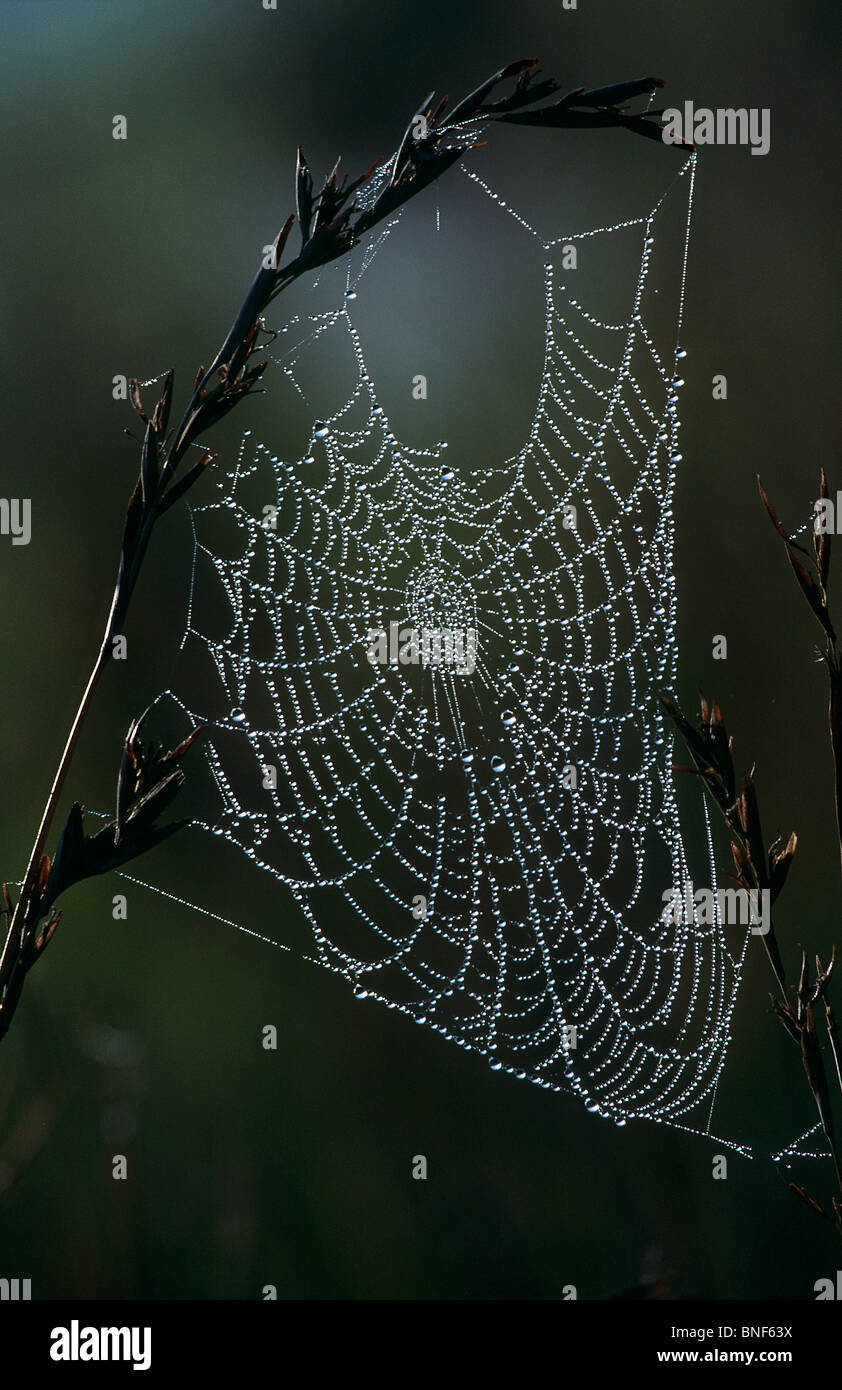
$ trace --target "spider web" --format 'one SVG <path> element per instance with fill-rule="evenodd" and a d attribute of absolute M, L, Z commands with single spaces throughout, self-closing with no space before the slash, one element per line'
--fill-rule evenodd
<path fill-rule="evenodd" d="M 454 467 L 445 446 L 416 449 L 394 434 L 370 373 L 355 313 L 358 284 L 402 218 L 399 213 L 347 269 L 338 303 L 280 326 L 270 356 L 300 392 L 299 365 L 317 342 L 340 338 L 353 354 L 355 385 L 339 409 L 314 421 L 305 453 L 284 458 L 246 432 L 233 473 L 218 473 L 219 496 L 192 509 L 197 546 L 184 648 L 207 657 L 218 702 L 166 691 L 191 724 L 212 722 L 206 752 L 219 800 L 216 815 L 196 823 L 228 841 L 291 893 L 312 932 L 312 958 L 346 978 L 358 997 L 376 999 L 518 1077 L 579 1096 L 588 1109 L 622 1124 L 635 1117 L 677 1123 L 715 1101 L 746 942 L 729 951 L 721 922 L 663 921 L 663 892 L 690 882 L 670 764 L 671 744 L 656 698 L 674 685 L 677 658 L 672 501 L 678 464 L 680 338 L 695 169 L 692 155 L 648 214 L 546 240 L 470 169 L 462 174 L 544 250 L 545 355 L 533 419 L 521 449 L 502 461 Z M 634 249 L 628 314 L 615 322 L 587 303 L 588 278 L 562 268 L 569 245 Z M 661 219 L 679 208 L 678 306 L 666 338 L 652 327 L 651 257 Z M 373 632 L 474 632 L 475 662 L 424 659 L 416 639 L 381 662 L 370 659 Z M 215 576 L 228 616 L 221 632 L 203 631 L 194 600 Z M 226 550 L 210 540 L 219 521 L 236 537 Z"/>

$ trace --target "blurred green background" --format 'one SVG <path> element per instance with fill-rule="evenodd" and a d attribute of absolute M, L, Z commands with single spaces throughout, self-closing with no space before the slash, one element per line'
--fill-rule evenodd
<path fill-rule="evenodd" d="M 701 154 L 687 288 L 681 472 L 677 500 L 681 699 L 691 707 L 698 686 L 719 697 L 744 766 L 755 760 L 767 838 L 797 828 L 800 850 L 777 918 L 790 963 L 802 942 L 826 956 L 839 926 L 839 881 L 817 636 L 756 497 L 759 471 L 789 526 L 807 520 L 822 463 L 837 484 L 828 442 L 838 373 L 838 205 L 833 122 L 838 45 L 831 3 L 682 6 L 590 0 L 567 12 L 557 0 L 406 6 L 327 0 L 264 11 L 259 0 L 93 3 L 76 0 L 5 0 L 0 10 L 0 81 L 3 273 L 0 277 L 2 495 L 33 498 L 33 540 L 27 548 L 0 543 L 2 875 L 19 879 L 51 774 L 98 640 L 138 450 L 120 432 L 133 421 L 110 393 L 114 373 L 150 377 L 174 365 L 182 392 L 224 334 L 261 251 L 290 209 L 295 149 L 300 140 L 317 172 L 342 155 L 352 174 L 392 150 L 408 116 L 431 87 L 456 97 L 510 59 L 532 55 L 567 88 L 655 73 L 667 78 L 667 102 L 771 108 L 771 154 L 716 147 Z M 285 1298 L 556 1298 L 572 1282 L 583 1298 L 611 1298 L 638 1284 L 646 1267 L 674 1275 L 674 1297 L 805 1299 L 838 1262 L 838 1240 L 791 1196 L 765 1156 L 814 1122 L 795 1051 L 767 1012 L 768 970 L 754 942 L 713 1129 L 757 1146 L 757 1162 L 730 1157 L 727 1182 L 710 1178 L 715 1144 L 659 1127 L 613 1128 L 569 1100 L 491 1073 L 479 1060 L 351 995 L 342 980 L 140 889 L 104 880 L 74 892 L 51 950 L 31 978 L 0 1059 L 0 1277 L 32 1277 L 34 1297 L 258 1298 L 269 1283 Z M 411 208 L 402 232 L 416 275 L 396 275 L 377 351 L 400 379 L 435 360 L 444 421 L 411 442 L 453 437 L 480 459 L 515 447 L 533 407 L 541 344 L 540 262 L 494 217 L 480 248 L 465 236 L 465 181 L 451 175 L 437 195 L 447 243 L 434 240 L 436 190 Z M 541 225 L 589 225 L 649 209 L 676 155 L 621 133 L 492 131 L 487 176 Z M 131 718 L 168 683 L 183 613 L 190 540 L 183 516 L 158 536 L 135 605 L 127 667 L 110 672 L 71 777 L 71 794 L 99 810 L 110 805 L 121 739 Z M 270 935 L 281 934 L 272 886 L 188 837 L 137 870 Z M 234 451 L 243 427 L 271 419 L 262 397 L 212 442 Z M 795 1173 L 818 1196 L 830 1195 L 828 1165 L 807 1163 Z M 112 893 L 129 892 L 128 921 L 111 920 Z M 128 1155 L 129 1181 L 111 1180 L 112 1154 Z M 711 400 L 712 374 L 728 376 L 728 402 Z M 429 1180 L 411 1180 L 411 1155 L 428 1156 Z M 728 661 L 711 660 L 714 633 L 728 635 Z M 278 1051 L 260 1049 L 265 1023 L 279 1027 Z M 111 140 L 114 114 L 128 116 L 128 140 Z"/>

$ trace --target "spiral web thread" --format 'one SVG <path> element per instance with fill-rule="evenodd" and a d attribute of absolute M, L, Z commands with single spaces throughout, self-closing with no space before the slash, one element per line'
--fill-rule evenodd
<path fill-rule="evenodd" d="M 197 535 L 194 586 L 210 564 L 230 604 L 230 625 L 221 639 L 202 634 L 189 614 L 185 639 L 210 655 L 227 714 L 214 722 L 207 754 L 220 798 L 219 815 L 201 825 L 232 843 L 289 890 L 311 926 L 317 961 L 348 979 L 359 997 L 374 998 L 522 1079 L 579 1096 L 588 1109 L 622 1124 L 639 1117 L 708 1133 L 747 939 L 728 949 L 723 925 L 661 920 L 662 893 L 690 882 L 670 766 L 671 746 L 655 697 L 673 686 L 677 661 L 672 502 L 677 466 L 682 314 L 695 167 L 692 156 L 648 215 L 546 241 L 471 171 L 464 174 L 545 249 L 545 355 L 535 413 L 527 439 L 514 457 L 471 471 L 449 467 L 445 447 L 413 449 L 393 434 L 371 379 L 353 315 L 357 284 L 401 219 L 399 213 L 364 251 L 336 309 L 290 322 L 304 339 L 276 362 L 294 384 L 297 358 L 325 333 L 346 335 L 357 363 L 357 385 L 336 414 L 315 422 L 306 455 L 286 461 L 246 433 L 234 472 L 219 479 L 220 496 L 192 512 Z M 627 320 L 609 323 L 585 309 L 557 264 L 559 246 L 612 237 L 639 238 L 637 279 Z M 676 329 L 666 356 L 647 327 L 647 280 L 658 221 L 670 199 L 684 196 L 686 215 Z M 430 625 L 476 632 L 476 666 L 370 661 L 370 634 L 393 623 L 416 631 Z M 204 524 L 223 514 L 240 538 L 233 558 L 221 558 L 203 538 Z M 269 469 L 271 513 L 254 505 L 255 480 Z M 193 724 L 208 716 L 174 691 L 167 692 Z M 684 1120 L 702 1109 L 704 1130 Z"/>

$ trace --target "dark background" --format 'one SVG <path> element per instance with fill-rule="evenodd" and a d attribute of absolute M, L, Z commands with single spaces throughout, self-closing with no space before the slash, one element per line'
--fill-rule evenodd
<path fill-rule="evenodd" d="M 700 155 L 684 332 L 688 351 L 677 513 L 681 696 L 689 707 L 699 686 L 720 698 L 743 766 L 756 760 L 767 838 L 797 827 L 800 849 L 777 917 L 790 963 L 802 942 L 826 955 L 838 930 L 839 886 L 818 637 L 756 498 L 759 471 L 790 526 L 807 520 L 823 463 L 836 493 L 829 423 L 839 368 L 835 106 L 838 47 L 830 3 L 681 6 L 582 0 L 574 13 L 549 0 L 408 6 L 321 0 L 264 11 L 258 0 L 94 3 L 5 0 L 0 10 L 2 233 L 0 404 L 3 496 L 33 498 L 33 543 L 0 546 L 1 873 L 19 879 L 51 774 L 98 641 L 137 450 L 121 433 L 130 412 L 110 398 L 113 374 L 153 376 L 173 364 L 182 392 L 224 334 L 260 253 L 290 209 L 296 143 L 322 171 L 341 151 L 352 173 L 391 151 L 411 111 L 431 87 L 457 96 L 510 59 L 535 54 L 565 88 L 655 73 L 668 78 L 667 103 L 772 108 L 771 154 L 713 147 Z M 75 891 L 47 958 L 31 976 L 0 1065 L 0 1277 L 32 1277 L 34 1297 L 258 1298 L 268 1283 L 283 1297 L 557 1298 L 570 1282 L 587 1298 L 609 1298 L 638 1283 L 645 1265 L 674 1273 L 673 1296 L 807 1298 L 840 1258 L 832 1234 L 791 1196 L 766 1157 L 814 1121 L 795 1051 L 767 1012 L 768 970 L 754 942 L 713 1129 L 756 1146 L 756 1162 L 730 1157 L 727 1182 L 710 1178 L 716 1144 L 661 1127 L 613 1128 L 569 1100 L 490 1073 L 479 1060 L 349 994 L 342 980 L 149 893 L 108 879 Z M 517 256 L 505 220 L 490 218 L 480 243 L 465 230 L 465 181 L 453 174 L 440 188 L 443 239 L 433 240 L 436 191 L 410 209 L 404 229 L 415 274 L 386 279 L 376 352 L 397 381 L 433 362 L 443 413 L 429 431 L 485 458 L 515 448 L 531 412 L 540 360 L 540 269 L 534 244 Z M 648 209 L 675 154 L 624 135 L 497 131 L 486 174 L 542 226 L 589 225 Z M 107 810 L 126 723 L 169 681 L 189 556 L 188 525 L 177 517 L 157 538 L 130 626 L 130 661 L 109 674 L 70 780 L 71 795 Z M 188 837 L 137 871 L 270 936 L 284 936 L 272 887 Z M 234 451 L 244 425 L 271 419 L 261 399 L 213 442 Z M 808 1162 L 794 1173 L 819 1196 L 830 1194 L 828 1165 Z M 128 922 L 111 920 L 111 895 L 129 892 Z M 728 376 L 728 402 L 711 401 L 711 376 Z M 129 1180 L 111 1180 L 112 1154 L 128 1155 Z M 411 1155 L 428 1156 L 429 1180 L 411 1180 Z M 728 635 L 728 661 L 711 660 L 714 633 Z M 113 114 L 128 116 L 128 141 L 111 140 Z M 259 1046 L 266 1022 L 279 1028 L 277 1052 Z"/>

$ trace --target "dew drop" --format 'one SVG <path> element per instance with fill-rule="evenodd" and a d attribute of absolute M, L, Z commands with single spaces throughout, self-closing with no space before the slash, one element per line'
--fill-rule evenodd
<path fill-rule="evenodd" d="M 241 724 L 246 722 L 246 715 L 244 710 L 238 707 L 231 710 L 231 720 L 235 723 Z"/>
<path fill-rule="evenodd" d="M 501 756 L 495 755 L 491 760 L 491 769 L 496 774 L 500 774 L 506 770 L 506 762 Z"/>
<path fill-rule="evenodd" d="M 317 438 L 325 438 L 329 433 L 329 427 L 324 421 L 316 421 L 314 425 L 314 436 Z"/>

